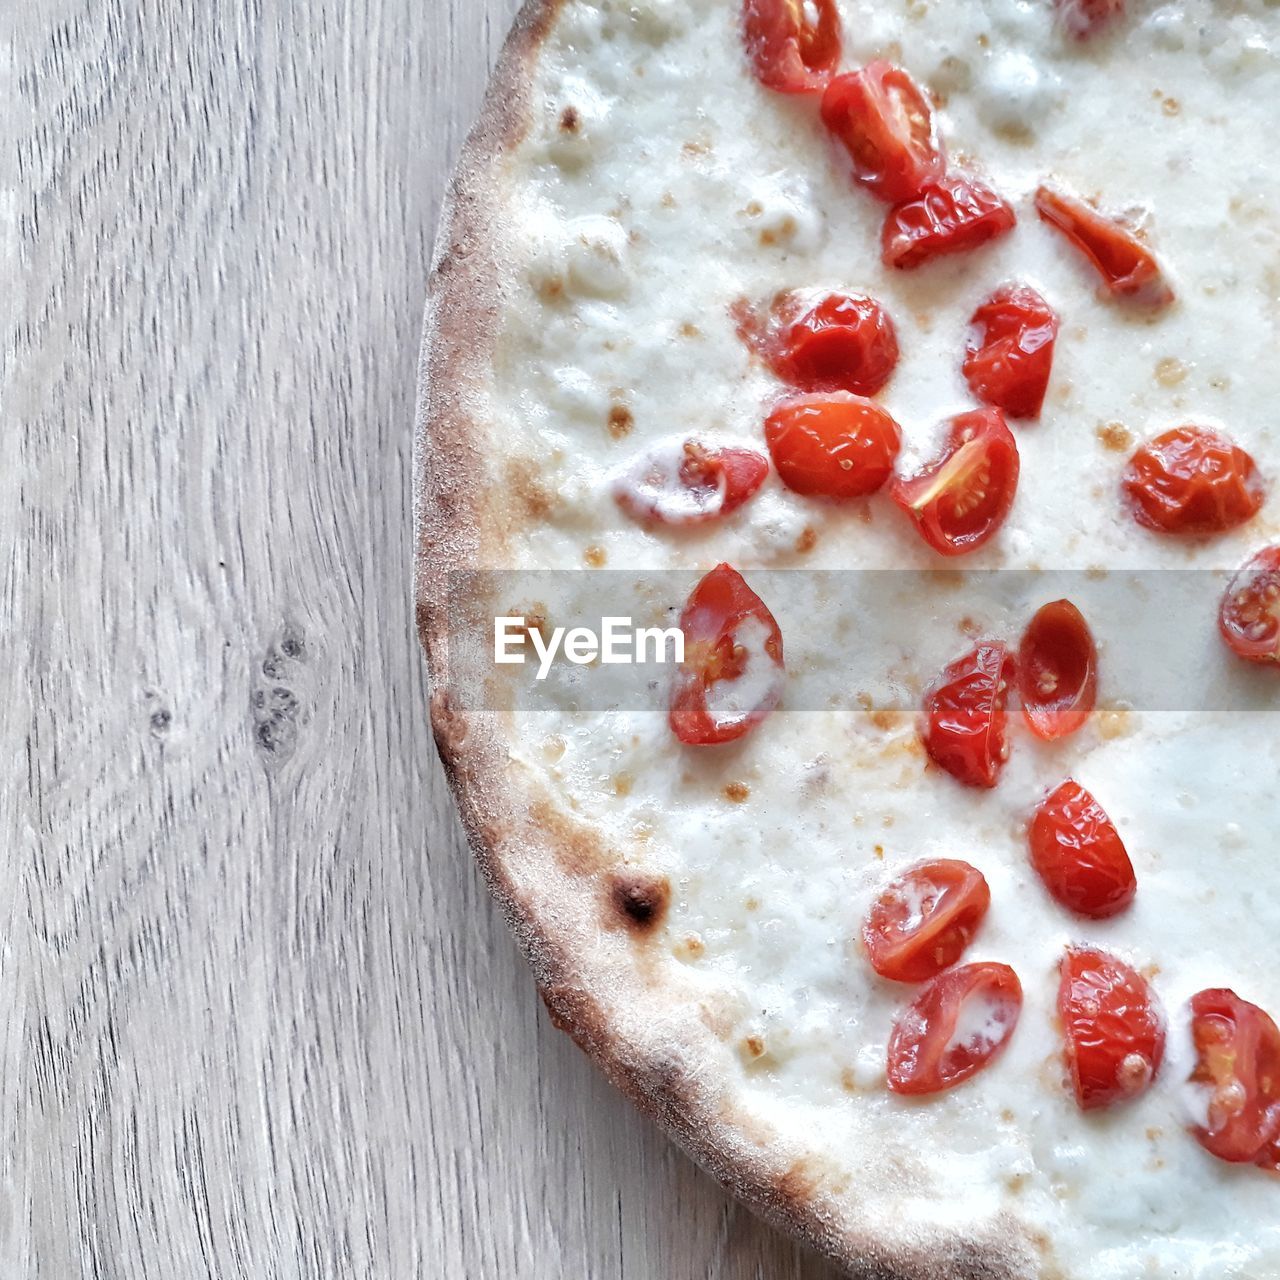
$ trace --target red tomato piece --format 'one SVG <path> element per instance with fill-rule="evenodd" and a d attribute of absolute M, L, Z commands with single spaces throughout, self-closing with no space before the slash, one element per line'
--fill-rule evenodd
<path fill-rule="evenodd" d="M 1199 992 L 1191 1001 L 1191 1030 L 1198 1061 L 1189 1081 L 1201 1089 L 1205 1107 L 1203 1123 L 1192 1126 L 1191 1132 L 1208 1152 L 1230 1163 L 1254 1163 L 1273 1169 L 1280 1139 L 1280 1030 L 1265 1011 L 1225 988 Z"/>
<path fill-rule="evenodd" d="M 635 519 L 674 525 L 704 524 L 730 514 L 757 492 L 768 475 L 769 461 L 755 450 L 734 447 L 712 448 L 694 439 L 660 445 L 635 460 L 614 482 L 614 496 L 619 505 Z"/>
<path fill-rule="evenodd" d="M 1167 306 L 1176 299 L 1156 257 L 1132 229 L 1121 222 L 1102 213 L 1088 203 L 1042 185 L 1035 194 L 1035 205 L 1041 220 L 1058 230 L 1085 256 L 1101 277 L 1105 288 L 1112 295 L 1154 308 Z"/>
<path fill-rule="evenodd" d="M 781 697 L 784 675 L 782 636 L 774 616 L 736 570 L 723 563 L 708 573 L 696 586 L 682 612 L 680 625 L 685 637 L 684 660 L 676 674 L 670 698 L 669 723 L 678 740 L 689 745 L 713 745 L 742 738 L 770 714 Z"/>
<path fill-rule="evenodd" d="M 1106 952 L 1088 948 L 1069 948 L 1062 962 L 1058 1006 L 1064 1029 L 1066 1062 L 1079 1106 L 1086 1112 L 1138 1097 L 1153 1083 L 1163 1061 L 1166 1039 L 1166 1025 L 1162 1007 L 1147 981 L 1130 966 Z"/>
<path fill-rule="evenodd" d="M 817 20 L 812 22 L 806 10 L 806 0 L 743 0 L 743 36 L 745 48 L 756 77 L 764 86 L 782 93 L 821 93 L 838 67 L 842 48 L 840 20 L 836 0 L 809 0 Z"/>
<path fill-rule="evenodd" d="M 970 251 L 1011 230 L 1017 224 L 1014 209 L 986 183 L 965 174 L 953 172 L 924 188 L 915 198 L 895 206 L 887 215 L 882 230 L 882 259 L 886 266 L 899 269 L 912 269 L 940 255 Z"/>
<path fill-rule="evenodd" d="M 1129 461 L 1122 482 L 1136 522 L 1159 533 L 1203 535 L 1218 533 L 1239 526 L 1253 517 L 1264 502 L 1265 486 L 1252 457 L 1218 430 L 1191 425 L 1169 430 L 1140 446 Z"/>
<path fill-rule="evenodd" d="M 780 479 L 789 488 L 800 494 L 843 499 L 867 495 L 880 489 L 891 476 L 901 437 L 897 423 L 884 409 L 872 401 L 843 392 L 792 397 L 778 405 L 765 422 L 765 438 Z"/>
<path fill-rule="evenodd" d="M 930 759 L 966 786 L 994 788 L 1008 756 L 1007 729 L 1007 704 L 1016 666 L 1004 643 L 986 641 L 948 666 L 925 697 L 923 744 Z"/>
<path fill-rule="evenodd" d="M 936 552 L 949 557 L 977 550 L 995 534 L 1009 514 L 1016 492 L 1021 463 L 1016 442 L 999 409 L 991 408 L 962 414 L 951 420 L 942 453 L 911 478 L 896 480 L 890 492 L 895 503 L 912 519 L 921 535 Z"/>
<path fill-rule="evenodd" d="M 1271 546 L 1257 553 L 1233 578 L 1222 599 L 1219 620 L 1221 634 L 1233 653 L 1250 662 L 1268 664 L 1280 661 L 1280 546 Z"/>
<path fill-rule="evenodd" d="M 1093 920 L 1112 917 L 1129 906 L 1136 894 L 1137 882 L 1132 863 L 1117 829 L 1092 794 L 1072 780 L 1065 781 L 1040 804 L 1030 825 L 1029 838 L 1032 864 L 1052 896 L 1067 909 Z"/>
<path fill-rule="evenodd" d="M 1043 606 L 1033 618 L 1021 640 L 1018 659 L 1018 685 L 1024 718 L 1033 732 L 1045 740 L 1056 740 L 1077 731 L 1087 720 L 1097 701 L 1097 650 L 1090 628 L 1079 610 L 1067 600 L 1061 600 Z"/>
<path fill-rule="evenodd" d="M 981 331 L 981 336 L 969 345 L 962 370 L 973 395 L 982 402 L 999 408 L 1012 418 L 1036 418 L 1040 413 L 1050 377 L 1059 322 L 1057 314 L 1036 290 L 1024 285 L 1005 285 L 995 291 L 975 312 L 970 322 Z"/>
<path fill-rule="evenodd" d="M 1086 39 L 1095 35 L 1124 13 L 1126 0 L 1055 0 L 1059 20 L 1067 32 L 1079 39 Z"/>
<path fill-rule="evenodd" d="M 942 859 L 917 864 L 887 886 L 873 905 L 863 928 L 863 938 L 873 969 L 883 977 L 897 981 L 918 982 L 929 980 L 959 960 L 984 918 L 990 905 L 990 889 L 981 872 L 965 861 Z"/>
<path fill-rule="evenodd" d="M 860 70 L 834 78 L 827 87 L 821 106 L 822 122 L 850 153 L 856 178 L 880 198 L 893 204 L 910 199 L 943 177 L 946 165 L 945 153 L 937 134 L 932 108 L 927 96 L 906 71 L 884 60 L 875 60 Z"/>
<path fill-rule="evenodd" d="M 1000 963 L 977 963 L 947 970 L 933 980 L 900 1016 L 893 1029 L 888 1048 L 888 1085 L 892 1091 L 909 1096 L 940 1092 L 959 1085 L 991 1063 L 1006 1046 L 1018 1023 L 1022 1005 L 1022 987 L 1013 969 Z"/>
<path fill-rule="evenodd" d="M 884 388 L 900 359 L 896 330 L 889 315 L 878 301 L 865 295 L 830 294 L 796 318 L 789 313 L 799 308 L 794 295 L 787 296 L 775 309 L 775 321 L 779 330 L 767 354 L 774 372 L 785 381 L 806 391 L 845 391 L 870 396 Z"/>

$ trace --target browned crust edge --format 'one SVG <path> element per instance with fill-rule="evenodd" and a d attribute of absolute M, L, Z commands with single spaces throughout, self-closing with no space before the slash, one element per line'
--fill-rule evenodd
<path fill-rule="evenodd" d="M 1019 1280 L 1029 1273 L 1015 1255 L 990 1245 L 955 1241 L 943 1256 L 907 1251 L 838 1220 L 813 1192 L 812 1182 L 800 1166 L 780 1173 L 749 1153 L 760 1140 L 737 1132 L 679 1060 L 638 1057 L 581 977 L 566 941 L 536 910 L 510 876 L 503 852 L 529 840 L 551 845 L 555 834 L 528 821 L 528 797 L 516 798 L 502 743 L 491 722 L 463 712 L 447 691 L 432 687 L 431 717 L 436 743 L 474 855 L 531 966 L 551 1016 L 639 1108 L 657 1121 L 725 1187 L 773 1224 L 789 1231 L 861 1280 Z M 519 144 L 529 124 L 530 88 L 540 47 L 561 9 L 574 0 L 526 0 L 501 53 L 478 121 L 465 145 L 443 205 L 427 303 L 420 363 L 415 448 L 415 591 L 418 630 L 433 674 L 445 669 L 448 660 L 450 576 L 484 564 L 483 548 L 499 544 L 480 448 L 491 426 L 475 411 L 475 394 L 491 351 L 492 318 L 502 304 L 505 282 L 495 248 L 503 206 L 500 161 Z"/>

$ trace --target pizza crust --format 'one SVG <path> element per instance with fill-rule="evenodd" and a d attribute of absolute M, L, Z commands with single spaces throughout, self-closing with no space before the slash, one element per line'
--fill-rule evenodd
<path fill-rule="evenodd" d="M 796 1148 L 737 1101 L 716 1068 L 713 1011 L 674 999 L 670 986 L 657 987 L 646 959 L 657 945 L 671 890 L 662 878 L 626 864 L 594 831 L 567 813 L 539 780 L 522 772 L 506 750 L 501 712 L 463 710 L 479 704 L 484 672 L 450 654 L 450 611 L 459 604 L 492 614 L 495 605 L 469 571 L 503 563 L 503 549 L 521 517 L 517 495 L 507 496 L 488 460 L 502 456 L 497 424 L 486 411 L 486 379 L 498 314 L 512 284 L 496 251 L 512 193 L 504 181 L 504 162 L 529 128 L 532 84 L 540 48 L 562 8 L 575 0 L 528 0 L 512 28 L 446 197 L 430 282 L 420 366 L 415 452 L 416 601 L 418 628 L 432 674 L 431 717 L 436 741 L 474 856 L 531 965 L 551 1017 L 632 1101 L 660 1124 L 728 1190 L 774 1224 L 789 1231 L 862 1280 L 1054 1280 L 1012 1215 L 988 1232 L 907 1237 L 900 1221 L 862 1215 L 856 1187 L 811 1152 Z M 439 673 L 447 669 L 464 696 L 439 685 Z"/>

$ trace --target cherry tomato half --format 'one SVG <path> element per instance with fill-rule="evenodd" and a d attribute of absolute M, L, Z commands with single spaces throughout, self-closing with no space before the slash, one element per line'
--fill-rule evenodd
<path fill-rule="evenodd" d="M 1252 457 L 1218 430 L 1193 425 L 1169 430 L 1140 446 L 1131 457 L 1123 477 L 1123 487 L 1136 522 L 1159 533 L 1203 535 L 1222 532 L 1243 524 L 1256 514 L 1265 499 L 1265 486 Z"/>
<path fill-rule="evenodd" d="M 1191 1001 L 1191 1030 L 1198 1061 L 1189 1081 L 1201 1090 L 1205 1106 L 1203 1122 L 1192 1126 L 1192 1133 L 1210 1153 L 1229 1163 L 1257 1163 L 1273 1169 L 1276 1144 L 1280 1142 L 1280 1030 L 1265 1011 L 1225 988 L 1200 991 Z"/>
<path fill-rule="evenodd" d="M 806 0 L 743 0 L 743 36 L 745 48 L 757 79 L 766 87 L 782 93 L 821 93 L 838 66 L 842 46 L 840 20 L 836 0 L 809 0 L 817 20 L 812 22 L 806 10 Z"/>
<path fill-rule="evenodd" d="M 886 217 L 882 231 L 882 259 L 885 265 L 897 269 L 912 269 L 940 255 L 970 251 L 1015 228 L 1016 216 L 1011 206 L 988 185 L 973 177 L 954 172 L 923 188 L 918 196 L 891 209 Z"/>
<path fill-rule="evenodd" d="M 1035 205 L 1041 220 L 1058 230 L 1085 256 L 1101 277 L 1106 290 L 1111 294 L 1144 306 L 1163 307 L 1173 303 L 1175 295 L 1155 256 L 1134 231 L 1120 221 L 1109 217 L 1083 201 L 1042 185 L 1035 194 Z"/>
<path fill-rule="evenodd" d="M 913 1095 L 936 1093 L 959 1085 L 990 1064 L 1006 1045 L 1016 1027 L 1022 1007 L 1022 987 L 1014 971 L 1005 964 L 977 963 L 947 970 L 933 980 L 897 1020 L 888 1045 L 888 1086 L 895 1093 Z"/>
<path fill-rule="evenodd" d="M 1077 608 L 1067 600 L 1049 603 L 1038 610 L 1022 637 L 1018 659 L 1018 687 L 1025 721 L 1036 735 L 1047 740 L 1056 740 L 1077 731 L 1087 720 L 1097 702 L 1097 649 L 1089 626 Z"/>
<path fill-rule="evenodd" d="M 738 572 L 725 563 L 710 571 L 695 587 L 681 615 L 680 625 L 685 637 L 685 654 L 672 688 L 668 721 L 678 740 L 689 745 L 709 745 L 733 741 L 747 734 L 769 715 L 781 698 L 784 676 L 782 636 L 773 615 Z"/>
<path fill-rule="evenodd" d="M 929 980 L 959 960 L 984 918 L 990 905 L 990 889 L 981 872 L 965 861 L 942 859 L 917 864 L 887 886 L 876 900 L 863 927 L 863 938 L 873 969 L 883 977 L 897 981 L 918 982 Z"/>
<path fill-rule="evenodd" d="M 1036 418 L 1040 413 L 1050 377 L 1059 322 L 1057 314 L 1036 290 L 1026 285 L 1005 285 L 995 291 L 975 312 L 970 322 L 981 331 L 981 336 L 969 345 L 962 370 L 973 395 L 982 402 L 999 408 L 1012 418 Z"/>
<path fill-rule="evenodd" d="M 768 475 L 769 461 L 754 449 L 710 447 L 695 439 L 660 444 L 631 463 L 614 482 L 614 499 L 634 519 L 674 525 L 702 524 L 726 516 L 749 500 L 759 489 Z"/>
<path fill-rule="evenodd" d="M 895 503 L 912 519 L 921 535 L 935 551 L 948 557 L 977 550 L 995 534 L 1009 514 L 1015 497 L 1021 464 L 1016 442 L 999 409 L 989 408 L 959 415 L 950 421 L 942 453 L 911 478 L 896 480 L 890 492 Z"/>
<path fill-rule="evenodd" d="M 1280 661 L 1280 546 L 1271 546 L 1257 553 L 1233 578 L 1222 599 L 1219 618 L 1220 631 L 1227 644 L 1236 655 L 1250 662 L 1268 664 Z"/>
<path fill-rule="evenodd" d="M 1136 895 L 1137 883 L 1132 863 L 1117 829 L 1092 794 L 1072 780 L 1065 781 L 1041 803 L 1032 820 L 1029 833 L 1031 862 L 1052 896 L 1067 909 L 1091 919 L 1108 919 L 1128 907 Z"/>
<path fill-rule="evenodd" d="M 1066 31 L 1078 39 L 1087 39 L 1097 34 L 1125 12 L 1126 0 L 1055 0 L 1059 20 Z"/>
<path fill-rule="evenodd" d="M 1016 665 L 1004 644 L 985 640 L 971 651 L 949 665 L 925 697 L 923 743 L 930 760 L 968 786 L 994 788 L 1008 756 L 1007 729 L 1007 703 Z"/>
<path fill-rule="evenodd" d="M 880 198 L 893 204 L 914 198 L 930 183 L 941 180 L 947 163 L 928 98 L 908 73 L 884 60 L 874 60 L 859 71 L 835 77 L 826 88 L 821 109 L 823 123 L 850 153 L 856 178 Z"/>
<path fill-rule="evenodd" d="M 1106 952 L 1089 948 L 1069 948 L 1061 964 L 1058 1006 L 1064 1030 L 1066 1062 L 1078 1104 L 1084 1110 L 1093 1110 L 1138 1097 L 1152 1084 L 1163 1061 L 1166 1039 L 1166 1026 L 1162 1007 L 1147 981 L 1130 966 Z"/>
<path fill-rule="evenodd" d="M 864 295 L 830 294 L 798 316 L 790 314 L 799 307 L 794 295 L 785 296 L 775 308 L 776 337 L 768 346 L 768 359 L 777 377 L 805 391 L 846 391 L 861 395 L 873 395 L 885 386 L 897 365 L 899 354 L 895 325 L 879 301 Z"/>
<path fill-rule="evenodd" d="M 900 431 L 894 419 L 876 403 L 848 393 L 836 392 L 788 398 L 776 407 L 765 422 L 765 438 L 780 479 L 789 488 L 800 494 L 844 499 L 867 495 L 880 489 L 890 477 L 900 445 Z"/>

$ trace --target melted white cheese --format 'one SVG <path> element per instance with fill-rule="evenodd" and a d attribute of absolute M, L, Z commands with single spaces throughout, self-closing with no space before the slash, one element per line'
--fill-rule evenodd
<path fill-rule="evenodd" d="M 611 482 L 615 496 L 627 500 L 651 516 L 672 522 L 687 521 L 715 516 L 723 506 L 727 487 L 723 474 L 718 474 L 716 488 L 686 483 L 683 475 L 688 437 L 680 436 L 661 441 L 624 466 Z M 705 447 L 721 447 L 721 442 L 698 441 Z"/>
<path fill-rule="evenodd" d="M 983 993 L 976 993 L 962 1003 L 954 1028 L 946 1046 L 947 1053 L 963 1047 L 975 1056 L 997 1045 L 1006 1034 L 1009 1021 L 1009 1005 L 1006 1000 Z"/>
<path fill-rule="evenodd" d="M 1021 279 L 1039 288 L 1063 316 L 1054 372 L 1041 421 L 1018 428 L 1023 480 L 1008 525 L 957 569 L 1233 569 L 1279 532 L 1280 446 L 1275 367 L 1280 311 L 1280 181 L 1271 120 L 1280 97 L 1280 10 L 1263 0 L 1134 1 L 1112 36 L 1080 43 L 1059 33 L 1048 0 L 843 1 L 846 61 L 897 60 L 944 99 L 940 126 L 953 155 L 971 158 L 1017 206 L 1019 229 L 987 249 L 896 274 L 879 263 L 880 203 L 854 187 L 809 104 L 756 86 L 739 51 L 736 0 L 571 0 L 543 54 L 532 133 L 511 162 L 524 194 L 513 250 L 522 267 L 505 309 L 496 364 L 498 410 L 511 427 L 510 453 L 536 473 L 551 510 L 519 539 L 513 567 L 580 569 L 589 548 L 612 567 L 706 569 L 725 559 L 752 578 L 765 568 L 941 567 L 886 497 L 837 506 L 788 494 L 775 480 L 729 520 L 694 532 L 637 525 L 617 511 L 609 478 L 662 438 L 720 432 L 755 440 L 777 386 L 737 339 L 728 306 L 800 286 L 865 291 L 883 300 L 897 324 L 903 360 L 880 399 L 904 427 L 903 471 L 933 454 L 943 418 L 971 405 L 960 372 L 969 314 L 998 282 Z M 1213 625 L 1221 580 L 1145 577 L 1131 603 L 1088 614 L 1099 642 L 1104 701 L 1156 671 L 1160 689 L 1206 691 L 1189 699 L 1105 710 L 1068 742 L 1040 744 L 1014 724 L 1011 760 L 995 792 L 969 791 L 924 764 L 906 706 L 977 631 L 1015 641 L 1042 595 L 1024 579 L 974 598 L 962 576 L 909 582 L 823 632 L 811 611 L 770 599 L 789 655 L 784 707 L 740 744 L 704 751 L 678 749 L 666 724 L 660 687 L 648 709 L 596 710 L 574 685 L 552 715 L 528 713 L 525 760 L 642 861 L 672 876 L 671 961 L 698 976 L 725 1015 L 726 1043 L 755 1045 L 731 1058 L 747 1099 L 783 1131 L 859 1168 L 882 1145 L 928 1157 L 914 1199 L 890 1180 L 883 1193 L 906 1216 L 964 1226 L 1006 1209 L 1046 1238 L 1059 1274 L 1076 1280 L 1128 1280 L 1147 1274 L 1202 1280 L 1280 1275 L 1280 1180 L 1212 1160 L 1187 1133 L 1185 1001 L 1201 987 L 1225 985 L 1280 1014 L 1274 833 L 1280 828 L 1280 736 L 1273 713 L 1211 708 L 1275 706 L 1280 687 L 1227 656 Z M 907 1104 L 884 1089 L 884 1050 L 894 1018 L 916 990 L 876 978 L 856 940 L 871 901 L 891 876 L 924 857 L 964 857 L 987 875 L 993 907 L 964 959 L 1011 963 L 1026 989 L 1021 1024 L 998 1062 L 950 1094 Z M 1153 970 L 1170 1018 L 1169 1057 L 1154 1087 L 1134 1104 L 1084 1117 L 1065 1086 L 1054 1010 L 1059 956 L 1070 941 L 1091 941 Z M 1120 508 L 1117 480 L 1133 443 L 1186 421 L 1219 424 L 1256 457 L 1271 487 L 1261 515 L 1247 527 L 1207 541 L 1169 541 L 1142 530 Z M 1077 921 L 1053 904 L 1027 863 L 1025 823 L 1040 795 L 1069 775 L 1094 791 L 1122 832 L 1141 882 L 1134 909 L 1101 924 Z M 1153 321 L 1106 300 L 1080 257 L 1035 217 L 1028 195 L 1047 176 L 1116 210 L 1140 209 L 1180 301 Z M 794 684 L 857 653 L 857 676 L 806 700 Z M 619 404 L 635 426 L 622 437 L 608 423 Z M 741 803 L 725 799 L 731 781 L 750 789 Z"/>
<path fill-rule="evenodd" d="M 741 672 L 733 679 L 714 682 L 708 689 L 706 699 L 708 716 L 717 726 L 725 728 L 737 725 L 759 709 L 776 703 L 784 686 L 784 673 L 765 648 L 772 632 L 765 622 L 753 616 L 744 620 L 734 632 L 735 654 L 741 660 Z"/>

